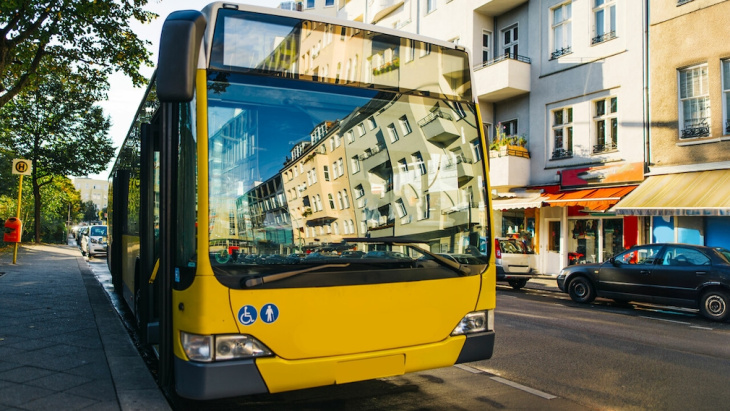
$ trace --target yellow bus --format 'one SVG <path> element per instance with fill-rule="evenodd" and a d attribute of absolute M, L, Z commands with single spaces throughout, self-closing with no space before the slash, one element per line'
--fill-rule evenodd
<path fill-rule="evenodd" d="M 158 66 L 111 173 L 109 265 L 115 287 L 132 309 L 143 340 L 158 349 L 160 385 L 188 399 L 212 399 L 259 393 L 273 393 L 384 377 L 491 358 L 494 343 L 495 269 L 492 251 L 487 158 L 468 54 L 458 45 L 358 23 L 297 12 L 217 2 L 200 11 L 176 11 L 163 23 Z M 473 257 L 463 264 L 441 254 L 467 254 Z"/>

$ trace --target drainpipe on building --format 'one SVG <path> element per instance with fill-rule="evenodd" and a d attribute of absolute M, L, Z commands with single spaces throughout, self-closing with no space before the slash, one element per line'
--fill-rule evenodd
<path fill-rule="evenodd" d="M 644 82 L 643 89 L 644 105 L 644 142 L 645 146 L 644 161 L 644 172 L 648 174 L 651 161 L 651 146 L 650 142 L 651 136 L 649 82 L 649 66 L 650 62 L 649 57 L 649 0 L 644 0 L 644 25 L 643 48 Z"/>

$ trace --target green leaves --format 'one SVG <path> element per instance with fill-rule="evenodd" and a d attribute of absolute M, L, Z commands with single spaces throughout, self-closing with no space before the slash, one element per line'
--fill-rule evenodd
<path fill-rule="evenodd" d="M 0 108 L 6 104 L 26 87 L 30 87 L 46 74 L 60 68 L 72 68 L 81 72 L 88 71 L 96 72 L 104 83 L 113 71 L 122 71 L 131 78 L 136 87 L 145 83 L 145 79 L 138 71 L 143 64 L 151 67 L 150 53 L 145 49 L 148 43 L 141 40 L 129 29 L 130 18 L 146 24 L 158 16 L 141 8 L 147 4 L 147 0 L 101 0 L 87 1 L 65 0 L 3 0 L 0 4 Z"/>

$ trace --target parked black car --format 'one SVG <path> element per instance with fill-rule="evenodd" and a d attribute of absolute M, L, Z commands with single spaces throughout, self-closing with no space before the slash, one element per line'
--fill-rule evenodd
<path fill-rule="evenodd" d="M 562 269 L 557 278 L 558 287 L 563 291 L 568 293 L 573 301 L 581 303 L 591 303 L 597 296 L 614 299 L 619 302 L 637 301 L 694 308 L 698 308 L 704 317 L 716 321 L 725 321 L 730 315 L 730 253 L 727 249 L 685 244 L 666 243 L 635 246 L 602 263 L 587 264 L 570 266 Z"/>

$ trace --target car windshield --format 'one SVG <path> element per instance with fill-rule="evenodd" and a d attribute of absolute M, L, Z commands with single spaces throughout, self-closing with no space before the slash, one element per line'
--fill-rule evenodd
<path fill-rule="evenodd" d="M 730 264 L 730 250 L 728 250 L 724 248 L 719 247 L 715 247 L 715 250 L 723 257 L 724 257 L 727 263 Z"/>
<path fill-rule="evenodd" d="M 92 227 L 90 230 L 90 236 L 106 236 L 107 234 L 107 227 L 105 226 L 101 226 L 97 227 Z"/>

